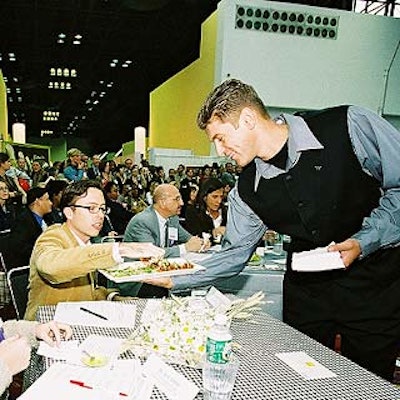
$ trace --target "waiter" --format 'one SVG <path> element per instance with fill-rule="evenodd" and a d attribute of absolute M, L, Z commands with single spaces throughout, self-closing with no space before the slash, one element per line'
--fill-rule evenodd
<path fill-rule="evenodd" d="M 275 119 L 271 118 L 260 98 L 252 87 L 233 78 L 222 83 L 209 95 L 199 113 L 197 122 L 200 128 L 204 129 L 220 155 L 228 156 L 244 168 L 237 185 L 230 194 L 227 230 L 222 251 L 204 262 L 205 272 L 191 276 L 159 281 L 160 285 L 176 289 L 212 284 L 221 279 L 238 274 L 244 267 L 267 228 L 291 236 L 283 293 L 283 315 L 284 321 L 333 349 L 336 334 L 341 334 L 341 354 L 388 380 L 392 380 L 400 335 L 400 262 L 400 180 L 400 133 L 382 118 L 367 109 L 355 106 L 342 106 L 295 116 L 284 114 Z M 331 244 L 330 251 L 339 251 L 346 269 L 320 272 L 294 272 L 291 268 L 291 257 L 293 253 Z"/>

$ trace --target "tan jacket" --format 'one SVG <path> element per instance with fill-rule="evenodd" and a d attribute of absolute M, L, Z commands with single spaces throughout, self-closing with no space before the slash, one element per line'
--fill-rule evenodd
<path fill-rule="evenodd" d="M 114 259 L 112 253 L 113 243 L 95 244 L 85 247 L 80 247 L 76 239 L 65 223 L 52 225 L 40 235 L 35 244 L 30 261 L 30 272 L 29 295 L 25 319 L 34 321 L 37 308 L 42 305 L 54 305 L 61 301 L 81 301 L 104 300 L 108 293 L 117 291 L 114 289 L 108 290 L 103 287 L 95 287 L 95 270 L 110 267 L 117 264 Z"/>

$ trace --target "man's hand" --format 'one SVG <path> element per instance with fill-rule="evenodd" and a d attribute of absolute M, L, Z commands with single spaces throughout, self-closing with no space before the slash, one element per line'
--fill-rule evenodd
<path fill-rule="evenodd" d="M 61 339 L 67 340 L 71 338 L 72 334 L 72 329 L 69 325 L 53 321 L 46 323 L 37 325 L 35 329 L 35 334 L 37 338 L 42 340 L 53 347 L 55 343 L 58 347 L 60 345 Z"/>
<path fill-rule="evenodd" d="M 346 268 L 350 266 L 352 262 L 358 258 L 361 253 L 361 247 L 358 241 L 354 239 L 348 239 L 344 241 L 333 245 L 328 247 L 328 251 L 339 251 L 344 264 Z"/>
<path fill-rule="evenodd" d="M 188 252 L 199 252 L 205 250 L 210 247 L 209 241 L 206 242 L 205 240 L 200 238 L 197 236 L 193 236 L 185 243 L 185 247 Z"/>
<path fill-rule="evenodd" d="M 11 374 L 14 375 L 24 370 L 28 367 L 31 353 L 31 349 L 26 339 L 20 337 L 17 335 L 0 342 L 0 358 L 3 362 L 8 368 Z"/>
<path fill-rule="evenodd" d="M 151 258 L 160 258 L 164 256 L 165 250 L 156 246 L 151 243 L 131 242 L 122 242 L 118 244 L 121 257 L 132 258 L 144 258 L 142 257 Z"/>

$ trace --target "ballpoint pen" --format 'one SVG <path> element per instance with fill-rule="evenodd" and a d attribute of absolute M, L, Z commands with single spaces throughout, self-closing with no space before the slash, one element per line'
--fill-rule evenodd
<path fill-rule="evenodd" d="M 102 315 L 88 309 L 84 307 L 80 307 L 80 311 L 81 310 L 95 316 L 104 320 L 108 320 L 108 318 Z"/>
<path fill-rule="evenodd" d="M 88 385 L 81 381 L 71 379 L 69 382 L 74 385 L 76 385 L 84 388 L 93 390 L 95 388 L 93 387 Z M 127 394 L 122 392 L 118 392 L 118 395 L 121 396 L 127 397 L 129 395 Z"/>

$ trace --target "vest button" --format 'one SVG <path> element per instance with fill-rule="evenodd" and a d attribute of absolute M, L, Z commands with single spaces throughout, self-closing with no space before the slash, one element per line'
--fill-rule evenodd
<path fill-rule="evenodd" d="M 298 207 L 301 208 L 304 206 L 304 203 L 301 201 L 298 202 Z"/>
<path fill-rule="evenodd" d="M 318 234 L 318 230 L 312 230 L 311 233 L 314 237 L 315 236 Z"/>
<path fill-rule="evenodd" d="M 288 181 L 292 180 L 292 176 L 291 175 L 287 175 L 285 178 L 286 181 Z"/>

